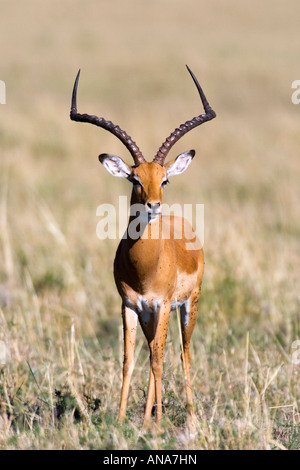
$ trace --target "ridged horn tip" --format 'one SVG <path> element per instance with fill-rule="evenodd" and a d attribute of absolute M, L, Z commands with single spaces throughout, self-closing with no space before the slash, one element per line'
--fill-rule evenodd
<path fill-rule="evenodd" d="M 74 83 L 72 95 L 71 107 L 71 111 L 70 116 L 72 120 L 72 115 L 73 113 L 77 113 L 77 89 L 79 80 L 80 72 L 81 70 L 79 69 Z"/>

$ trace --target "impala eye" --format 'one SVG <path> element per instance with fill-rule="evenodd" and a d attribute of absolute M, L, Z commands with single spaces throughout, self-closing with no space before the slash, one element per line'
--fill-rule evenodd
<path fill-rule="evenodd" d="M 141 188 L 142 186 L 142 184 L 139 179 L 133 177 L 131 180 L 132 183 L 136 188 L 140 186 Z"/>
<path fill-rule="evenodd" d="M 162 188 L 166 188 L 164 187 L 168 184 L 166 183 L 169 183 L 169 180 L 167 179 L 163 181 L 162 182 L 161 184 Z"/>

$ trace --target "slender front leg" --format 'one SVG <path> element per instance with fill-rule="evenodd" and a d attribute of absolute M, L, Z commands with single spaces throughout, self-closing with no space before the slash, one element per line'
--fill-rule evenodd
<path fill-rule="evenodd" d="M 153 347 L 153 342 L 155 330 L 155 313 L 145 312 L 141 312 L 139 316 L 139 321 L 144 334 L 148 343 L 150 356 L 150 369 L 148 390 L 145 410 L 143 426 L 145 429 L 149 428 L 152 422 L 151 418 L 155 395 L 154 378 L 151 366 L 152 361 Z"/>
<path fill-rule="evenodd" d="M 123 374 L 123 379 L 121 395 L 121 399 L 119 413 L 119 420 L 121 421 L 125 418 L 126 412 L 127 402 L 131 378 L 134 366 L 134 349 L 136 336 L 137 322 L 137 314 L 131 309 L 127 307 L 122 304 L 123 329 L 124 333 L 124 351 Z"/>
<path fill-rule="evenodd" d="M 150 373 L 148 391 L 144 420 L 144 427 L 148 427 L 151 421 L 151 415 L 155 394 L 156 408 L 156 424 L 159 425 L 162 414 L 162 406 L 161 383 L 163 368 L 163 358 L 165 343 L 167 335 L 168 326 L 170 311 L 170 302 L 165 302 L 155 312 L 151 313 L 145 312 L 139 316 L 140 323 L 148 343 L 150 352 Z"/>
<path fill-rule="evenodd" d="M 181 327 L 183 347 L 182 363 L 185 374 L 186 395 L 187 401 L 188 420 L 188 424 L 190 427 L 194 427 L 195 421 L 195 414 L 193 404 L 193 397 L 191 385 L 190 372 L 190 364 L 191 360 L 190 351 L 190 343 L 196 320 L 197 308 L 198 301 L 200 294 L 200 289 L 196 288 L 193 292 L 188 302 L 180 307 L 181 319 Z"/>
<path fill-rule="evenodd" d="M 155 392 L 156 404 L 156 423 L 158 427 L 162 416 L 162 402 L 161 383 L 163 368 L 163 361 L 164 349 L 167 335 L 170 312 L 170 302 L 165 301 L 161 306 L 157 314 L 156 321 L 156 325 L 153 343 L 153 348 L 151 362 L 151 367 L 154 379 Z"/>

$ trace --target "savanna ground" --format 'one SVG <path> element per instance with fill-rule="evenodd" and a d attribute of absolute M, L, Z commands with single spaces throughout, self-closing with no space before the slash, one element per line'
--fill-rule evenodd
<path fill-rule="evenodd" d="M 300 365 L 296 365 L 293 342 L 300 339 L 299 253 L 300 217 L 299 106 L 291 104 L 292 81 L 299 78 L 299 1 L 266 2 L 167 0 L 146 2 L 134 0 L 108 2 L 69 0 L 1 1 L 0 35 L 1 78 L 7 85 L 6 105 L 0 105 L 0 330 L 1 352 L 0 379 L 0 447 L 6 449 L 300 449 Z M 109 176 L 97 161 L 98 154 L 107 151 L 121 156 L 129 162 L 129 155 L 116 138 L 101 129 L 69 121 L 69 109 L 72 85 L 79 66 L 82 70 L 78 99 L 80 111 L 102 115 L 123 127 L 137 142 L 147 158 L 151 158 L 167 135 L 179 124 L 202 112 L 199 97 L 183 64 L 187 63 L 195 72 L 217 114 L 217 119 L 186 135 L 171 152 L 170 157 L 195 147 L 197 154 L 187 173 L 172 180 L 166 191 L 164 203 L 205 203 L 205 272 L 197 322 L 192 341 L 192 381 L 198 420 L 196 437 L 190 440 L 185 432 L 185 397 L 176 314 L 171 318 L 166 348 L 163 384 L 164 417 L 162 435 L 140 434 L 148 376 L 148 349 L 140 329 L 137 336 L 136 361 L 128 407 L 128 419 L 123 426 L 117 423 L 123 350 L 119 296 L 113 283 L 112 264 L 118 240 L 98 240 L 96 209 L 100 203 L 117 204 L 119 195 L 129 194 L 130 184 Z"/>

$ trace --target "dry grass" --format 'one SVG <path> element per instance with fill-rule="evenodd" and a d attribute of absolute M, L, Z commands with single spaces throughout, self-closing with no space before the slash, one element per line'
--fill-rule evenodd
<path fill-rule="evenodd" d="M 289 0 L 283 5 L 269 1 L 244 4 L 235 0 L 210 2 L 185 0 L 143 2 L 139 0 L 107 2 L 70 0 L 1 2 L 1 79 L 7 83 L 7 105 L 1 105 L 0 219 L 0 339 L 7 347 L 6 363 L 0 366 L 0 446 L 4 449 L 92 449 L 242 449 L 299 448 L 299 366 L 292 364 L 292 342 L 299 338 L 299 223 L 300 217 L 299 108 L 291 103 L 291 82 L 298 78 L 299 1 Z M 79 110 L 104 115 L 129 131 L 149 159 L 173 127 L 200 112 L 196 92 L 183 64 L 187 63 L 195 71 L 219 117 L 181 140 L 172 155 L 194 147 L 198 151 L 191 170 L 168 186 L 165 202 L 204 203 L 206 272 L 192 347 L 193 383 L 198 420 L 198 436 L 190 441 L 184 432 L 185 410 L 178 330 L 175 316 L 171 321 L 166 350 L 164 380 L 164 435 L 140 434 L 148 372 L 147 347 L 140 331 L 137 339 L 136 362 L 126 424 L 119 426 L 116 421 L 120 387 L 122 348 L 120 301 L 113 282 L 112 263 L 117 241 L 99 241 L 96 236 L 96 208 L 101 202 L 116 203 L 120 194 L 129 194 L 129 184 L 109 177 L 97 161 L 97 154 L 107 151 L 129 158 L 119 142 L 106 132 L 68 121 L 71 88 L 78 68 L 82 69 L 79 97 Z"/>

